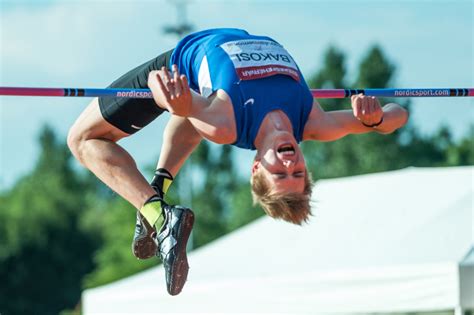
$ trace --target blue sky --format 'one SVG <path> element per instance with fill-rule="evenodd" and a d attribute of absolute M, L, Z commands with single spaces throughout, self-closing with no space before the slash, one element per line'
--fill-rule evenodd
<path fill-rule="evenodd" d="M 331 43 L 346 52 L 349 75 L 354 75 L 357 65 L 369 47 L 375 43 L 380 44 L 388 57 L 397 67 L 394 87 L 474 87 L 473 22 L 473 1 L 215 1 L 193 0 L 188 7 L 189 20 L 198 29 L 217 27 L 236 27 L 246 29 L 252 33 L 268 35 L 276 39 L 290 51 L 306 75 L 312 74 L 320 68 L 324 51 Z M 175 21 L 176 11 L 169 1 L 45 1 L 0 1 L 1 41 L 0 86 L 74 87 L 104 87 L 131 68 L 174 46 L 176 39 L 162 34 L 162 27 Z M 48 122 L 65 139 L 69 127 L 90 100 L 83 99 L 7 97 L 0 97 L 0 189 L 4 189 L 32 168 L 38 154 L 37 133 L 41 126 Z M 474 104 L 472 99 L 423 99 L 413 99 L 412 120 L 424 134 L 429 134 L 444 124 L 450 127 L 456 137 L 460 137 L 474 121 Z M 162 117 L 123 144 L 137 160 L 139 167 L 143 169 L 158 157 L 162 133 L 167 117 Z M 241 153 L 243 161 L 251 160 L 251 152 Z"/>

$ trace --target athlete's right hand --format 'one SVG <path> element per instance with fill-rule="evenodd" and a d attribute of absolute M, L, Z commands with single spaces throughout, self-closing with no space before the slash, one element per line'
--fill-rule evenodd
<path fill-rule="evenodd" d="M 163 66 L 161 70 L 150 71 L 148 79 L 148 85 L 152 92 L 154 100 L 158 106 L 167 110 L 174 115 L 185 117 L 190 116 L 192 105 L 192 95 L 185 75 L 180 75 L 176 65 L 172 65 L 172 69 L 173 73 L 172 74 Z"/>

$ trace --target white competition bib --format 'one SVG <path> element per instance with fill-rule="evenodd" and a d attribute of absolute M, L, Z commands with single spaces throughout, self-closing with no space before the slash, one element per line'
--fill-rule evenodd
<path fill-rule="evenodd" d="M 300 78 L 297 66 L 290 54 L 279 44 L 269 40 L 258 40 L 253 39 L 249 40 L 239 40 L 224 43 L 220 46 L 229 56 L 233 63 L 240 80 L 252 80 L 279 74 L 288 75 L 300 82 Z"/>

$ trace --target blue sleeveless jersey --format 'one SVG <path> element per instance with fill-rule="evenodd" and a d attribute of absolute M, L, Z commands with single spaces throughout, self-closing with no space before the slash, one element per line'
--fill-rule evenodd
<path fill-rule="evenodd" d="M 267 113 L 274 110 L 281 110 L 287 115 L 292 124 L 295 138 L 299 143 L 302 139 L 304 128 L 312 107 L 313 97 L 298 67 L 292 58 L 281 45 L 269 37 L 250 35 L 246 31 L 237 29 L 212 29 L 191 34 L 182 39 L 177 45 L 171 57 L 170 65 L 177 64 L 179 71 L 187 76 L 191 88 L 205 97 L 209 96 L 218 89 L 222 89 L 230 96 L 233 106 L 237 130 L 237 141 L 232 144 L 242 148 L 255 150 L 254 141 L 260 126 Z"/>

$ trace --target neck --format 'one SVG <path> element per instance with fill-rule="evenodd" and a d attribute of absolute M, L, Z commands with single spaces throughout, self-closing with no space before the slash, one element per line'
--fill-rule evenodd
<path fill-rule="evenodd" d="M 293 135 L 293 130 L 292 125 L 289 119 L 286 114 L 279 110 L 275 110 L 268 113 L 263 120 L 256 137 L 254 142 L 255 146 L 259 151 L 270 145 L 273 145 L 275 139 L 277 135 L 286 134 Z"/>

